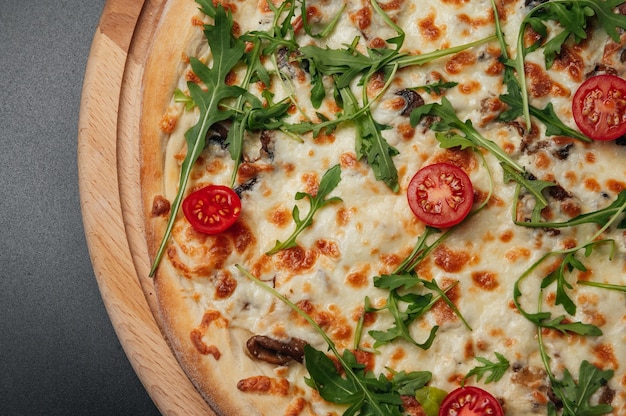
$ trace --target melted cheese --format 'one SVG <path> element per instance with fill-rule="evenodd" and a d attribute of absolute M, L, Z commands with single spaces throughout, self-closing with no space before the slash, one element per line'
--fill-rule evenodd
<path fill-rule="evenodd" d="M 233 265 L 240 264 L 309 313 L 341 348 L 351 348 L 366 296 L 374 306 L 383 306 L 388 292 L 374 287 L 372 277 L 391 272 L 407 256 L 426 227 L 411 214 L 405 194 L 410 178 L 421 166 L 437 161 L 461 161 L 479 193 L 486 196 L 490 185 L 489 167 L 495 183 L 492 200 L 485 209 L 468 219 L 416 269 L 421 277 L 443 286 L 457 284 L 450 294 L 471 330 L 442 302 L 411 326 L 411 335 L 421 343 L 435 324 L 441 326 L 432 346 L 425 351 L 401 340 L 381 347 L 368 358 L 376 375 L 390 367 L 398 371 L 428 370 L 433 373 L 432 385 L 451 391 L 476 364 L 475 356 L 493 359 L 495 351 L 504 355 L 513 365 L 500 381 L 482 386 L 503 401 L 509 415 L 544 414 L 549 383 L 538 350 L 537 329 L 517 311 L 512 302 L 513 284 L 543 254 L 587 240 L 597 229 L 594 225 L 562 230 L 557 234 L 516 226 L 510 221 L 515 185 L 502 182 L 500 165 L 488 153 L 482 159 L 468 151 L 442 150 L 431 131 L 420 125 L 413 129 L 398 109 L 396 91 L 442 79 L 460 83 L 445 93 L 462 120 L 470 119 L 485 137 L 495 142 L 539 178 L 558 182 L 572 197 L 552 202 L 550 216 L 566 220 L 572 213 L 589 212 L 606 206 L 626 184 L 626 151 L 612 143 L 583 144 L 566 138 L 545 137 L 542 126 L 531 142 L 523 142 L 514 126 L 493 122 L 489 107 L 503 90 L 495 41 L 397 74 L 392 85 L 372 110 L 377 121 L 392 128 L 383 132 L 385 139 L 400 152 L 394 159 L 399 172 L 400 192 L 394 193 L 376 179 L 365 161 L 355 159 L 355 127 L 343 124 L 330 136 L 315 138 L 308 134 L 297 139 L 278 132 L 271 133 L 274 159 L 262 154 L 256 134 L 248 137 L 244 153 L 259 181 L 242 195 L 243 211 L 240 222 L 251 239 L 238 251 L 233 232 L 224 238 L 203 236 L 193 232 L 181 214 L 167 258 L 178 268 L 190 299 L 195 299 L 199 326 L 207 311 L 218 311 L 230 327 L 282 339 L 298 336 L 322 351 L 327 348 L 320 336 L 290 309 L 239 272 Z M 543 335 L 553 373 L 560 378 L 566 368 L 576 377 L 582 359 L 616 372 L 609 385 L 616 393 L 612 403 L 616 414 L 626 413 L 626 307 L 623 293 L 574 284 L 570 294 L 578 306 L 574 319 L 601 327 L 603 336 L 587 338 L 548 332 Z M 481 39 L 494 33 L 490 1 L 412 1 L 397 1 L 387 11 L 406 32 L 405 51 L 418 54 Z M 575 73 L 588 73 L 601 59 L 607 39 L 596 34 L 575 52 L 582 63 L 572 75 L 567 66 L 545 70 L 539 52 L 531 54 L 533 102 L 541 108 L 551 101 L 558 115 L 573 127 L 569 98 L 582 79 Z M 322 47 L 339 48 L 361 35 L 359 48 L 394 35 L 365 2 L 348 2 L 337 28 L 328 39 L 316 40 L 303 35 L 300 44 L 317 43 Z M 296 192 L 314 192 L 323 173 L 336 163 L 342 167 L 341 181 L 331 195 L 343 199 L 319 210 L 312 225 L 298 237 L 298 247 L 268 257 L 265 253 L 293 232 L 292 209 L 296 204 L 304 215 L 310 209 L 306 199 L 295 201 Z M 589 271 L 573 273 L 572 283 L 579 279 L 626 285 L 626 242 L 621 232 L 612 231 L 603 236 L 617 240 L 619 251 L 609 260 L 608 246 L 597 248 L 589 258 L 582 258 Z M 166 199 L 173 200 L 177 188 L 179 168 L 185 153 L 184 132 L 197 121 L 197 112 L 184 110 L 181 104 L 173 104 L 169 114 L 177 120 L 171 134 L 166 155 Z M 190 189 L 212 183 L 229 184 L 233 166 L 227 151 L 210 143 L 192 173 Z M 280 376 L 299 388 L 316 414 L 342 414 L 342 410 L 323 401 L 304 385 L 305 367 L 291 364 Z M 272 15 L 254 2 L 238 2 L 235 18 L 241 32 L 269 27 Z M 293 93 L 304 113 L 315 114 L 308 101 L 309 76 L 274 83 L 276 100 Z M 535 312 L 541 279 L 556 265 L 557 258 L 544 263 L 521 284 L 523 308 Z M 514 45 L 525 2 L 509 1 L 503 7 L 503 26 L 509 45 Z M 240 374 L 246 389 L 285 389 L 284 385 L 266 378 L 277 374 L 270 366 L 260 366 L 257 374 Z M 371 349 L 374 343 L 368 331 L 389 329 L 394 323 L 388 312 L 380 312 L 365 324 L 361 345 Z M 339 11 L 336 2 L 307 2 L 316 9 L 320 21 L 327 21 Z M 547 289 L 544 309 L 558 316 L 563 310 L 554 304 L 554 285 Z M 221 280 L 215 277 L 226 270 L 230 284 L 222 297 L 215 295 Z M 204 46 L 192 45 L 187 53 L 211 61 L 210 53 Z M 331 118 L 337 105 L 328 99 L 320 109 Z M 438 101 L 438 97 L 422 94 L 426 102 Z M 566 157 L 554 156 L 566 147 Z M 185 89 L 184 78 L 178 86 Z"/>

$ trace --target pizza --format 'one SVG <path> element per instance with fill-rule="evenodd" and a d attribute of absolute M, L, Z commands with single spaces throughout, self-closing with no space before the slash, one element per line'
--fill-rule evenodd
<path fill-rule="evenodd" d="M 213 409 L 221 415 L 626 415 L 626 98 L 626 7 L 621 0 L 458 0 L 328 1 L 169 0 L 164 4 L 144 72 L 140 145 L 143 206 L 160 327 L 184 370 Z"/>

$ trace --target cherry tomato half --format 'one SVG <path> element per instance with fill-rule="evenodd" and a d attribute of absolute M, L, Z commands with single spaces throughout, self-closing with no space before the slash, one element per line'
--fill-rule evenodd
<path fill-rule="evenodd" d="M 452 226 L 461 222 L 469 213 L 473 204 L 473 186 L 468 176 L 460 167 L 447 163 L 437 163 L 423 167 L 417 172 L 409 183 L 407 194 L 409 206 L 418 219 L 430 226 L 443 228 Z"/>
<path fill-rule="evenodd" d="M 588 78 L 578 89 L 573 98 L 572 105 L 573 117 L 580 131 L 592 139 L 597 140 L 612 140 L 626 134 L 626 80 L 614 75 L 605 74 Z"/>
<path fill-rule="evenodd" d="M 469 386 L 465 386 L 456 389 L 448 394 L 441 404 L 439 411 L 439 416 L 502 416 L 505 414 L 496 398 L 488 392 L 477 387 Z"/>
<path fill-rule="evenodd" d="M 241 212 L 241 201 L 237 194 L 229 187 L 218 185 L 209 185 L 190 194 L 183 200 L 182 207 L 185 216 L 194 229 L 200 232 L 208 234 L 216 234 L 225 230 L 235 223 Z"/>

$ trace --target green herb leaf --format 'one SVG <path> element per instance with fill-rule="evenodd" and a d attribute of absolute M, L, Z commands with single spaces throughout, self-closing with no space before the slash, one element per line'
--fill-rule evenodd
<path fill-rule="evenodd" d="M 553 182 L 538 180 L 524 172 L 516 171 L 507 165 L 501 164 L 504 172 L 504 177 L 505 181 L 515 181 L 518 185 L 518 189 L 515 195 L 519 196 L 520 187 L 526 190 L 534 197 L 535 203 L 531 215 L 530 222 L 540 222 L 541 212 L 549 203 L 543 194 L 543 190 L 556 185 Z M 516 204 L 513 204 L 513 215 L 515 219 L 517 209 Z"/>
<path fill-rule="evenodd" d="M 343 88 L 339 91 L 343 99 L 346 115 L 352 118 L 357 129 L 356 142 L 356 154 L 359 159 L 365 157 L 368 163 L 372 169 L 377 180 L 382 181 L 394 192 L 399 191 L 398 176 L 398 172 L 393 162 L 392 157 L 398 154 L 398 150 L 388 144 L 380 132 L 389 128 L 376 122 L 368 108 L 364 108 L 360 110 L 356 99 L 349 88 Z"/>
<path fill-rule="evenodd" d="M 399 393 L 394 390 L 394 383 L 382 375 L 378 377 L 364 371 L 364 366 L 358 363 L 353 353 L 347 350 L 344 351 L 341 362 L 345 369 L 349 369 L 344 376 L 338 372 L 332 360 L 324 353 L 316 350 L 307 344 L 304 349 L 305 355 L 305 364 L 310 376 L 306 381 L 309 386 L 317 390 L 322 398 L 332 403 L 349 405 L 348 409 L 343 413 L 344 416 L 351 415 L 401 416 L 402 401 Z"/>
<path fill-rule="evenodd" d="M 525 310 L 520 303 L 520 299 L 522 295 L 520 284 L 523 279 L 531 273 L 529 272 L 539 265 L 549 256 L 546 255 L 525 272 L 526 273 L 515 282 L 513 292 L 513 301 L 518 311 L 528 320 L 539 328 L 544 328 L 553 329 L 564 334 L 571 333 L 584 336 L 597 336 L 602 335 L 602 331 L 597 326 L 580 322 L 573 322 L 566 320 L 564 315 L 553 318 L 551 312 L 543 312 L 531 313 Z"/>
<path fill-rule="evenodd" d="M 408 373 L 404 371 L 398 372 L 391 370 L 393 376 L 391 380 L 393 390 L 398 392 L 398 394 L 405 396 L 412 396 L 419 390 L 425 387 L 432 377 L 431 373 L 427 371 L 413 371 Z"/>
<path fill-rule="evenodd" d="M 386 331 L 373 330 L 368 332 L 375 340 L 374 349 L 398 339 L 402 339 L 422 349 L 427 349 L 431 346 L 439 326 L 434 326 L 431 330 L 428 338 L 422 343 L 415 341 L 411 335 L 409 329 L 410 324 L 430 310 L 436 301 L 430 293 L 424 295 L 412 294 L 400 295 L 396 290 L 392 290 L 387 298 L 387 302 L 384 308 L 390 312 L 394 319 L 394 326 Z M 399 304 L 401 301 L 407 305 L 405 310 L 400 310 Z M 375 310 L 366 305 L 366 310 L 370 312 Z"/>
<path fill-rule="evenodd" d="M 339 165 L 335 165 L 325 172 L 320 182 L 316 196 L 307 193 L 301 192 L 296 193 L 295 199 L 300 200 L 304 198 L 308 199 L 310 204 L 310 208 L 305 218 L 301 220 L 299 208 L 296 204 L 292 211 L 292 216 L 296 224 L 296 228 L 290 237 L 283 242 L 277 241 L 273 249 L 272 249 L 265 254 L 272 255 L 283 249 L 294 247 L 297 245 L 296 240 L 299 235 L 308 227 L 312 225 L 314 216 L 317 211 L 323 207 L 333 202 L 342 201 L 339 197 L 326 198 L 336 187 L 340 181 L 341 170 Z"/>
<path fill-rule="evenodd" d="M 494 353 L 498 362 L 494 362 L 482 357 L 476 357 L 474 358 L 482 364 L 482 366 L 478 366 L 469 371 L 465 376 L 463 380 L 464 381 L 475 375 L 477 382 L 481 380 L 483 376 L 489 374 L 485 380 L 485 383 L 495 382 L 501 379 L 510 366 L 509 361 L 501 354 L 495 351 Z"/>
<path fill-rule="evenodd" d="M 563 378 L 559 380 L 552 376 L 551 379 L 552 388 L 555 395 L 562 403 L 563 407 L 562 416 L 590 416 L 607 414 L 613 411 L 612 405 L 606 404 L 591 405 L 590 401 L 593 395 L 612 378 L 614 374 L 614 370 L 601 370 L 586 360 L 581 362 L 579 370 L 578 382 L 575 381 L 568 369 L 564 370 Z M 551 401 L 550 406 L 554 406 Z"/>
<path fill-rule="evenodd" d="M 190 95 L 200 112 L 198 123 L 188 130 L 185 135 L 187 147 L 187 153 L 182 164 L 177 194 L 172 204 L 169 218 L 166 230 L 151 269 L 150 276 L 154 275 L 171 234 L 174 222 L 179 211 L 193 165 L 204 148 L 207 132 L 213 124 L 228 119 L 232 113 L 220 107 L 224 100 L 235 98 L 244 93 L 244 89 L 234 86 L 230 86 L 225 83 L 226 77 L 243 56 L 245 46 L 243 42 L 233 37 L 232 32 L 232 15 L 226 13 L 223 6 L 218 6 L 215 12 L 215 22 L 213 26 L 205 26 L 205 33 L 212 51 L 213 61 L 212 68 L 208 67 L 194 57 L 190 61 L 192 69 L 206 87 L 206 92 L 200 85 L 190 82 L 188 84 Z"/>
<path fill-rule="evenodd" d="M 529 116 L 533 116 L 546 127 L 545 134 L 551 136 L 562 136 L 574 138 L 583 142 L 591 142 L 590 138 L 578 131 L 568 126 L 560 120 L 553 107 L 552 103 L 548 103 L 544 109 L 540 109 L 527 103 L 527 108 L 523 107 L 525 105 L 520 87 L 510 68 L 506 68 L 504 79 L 507 86 L 507 93 L 499 97 L 509 108 L 498 116 L 498 121 L 509 122 L 523 115 L 527 109 L 529 113 Z"/>
<path fill-rule="evenodd" d="M 611 204 L 604 208 L 592 212 L 581 214 L 569 220 L 561 222 L 550 222 L 532 221 L 530 222 L 516 221 L 516 224 L 528 227 L 563 228 L 576 226 L 584 224 L 596 224 L 600 226 L 617 223 L 617 228 L 626 228 L 626 223 L 623 217 L 626 207 L 626 190 L 622 190 Z M 619 217 L 623 219 L 618 222 Z"/>

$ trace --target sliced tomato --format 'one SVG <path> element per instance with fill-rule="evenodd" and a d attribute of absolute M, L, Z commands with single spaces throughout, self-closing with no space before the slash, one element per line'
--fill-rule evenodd
<path fill-rule="evenodd" d="M 612 140 L 626 134 L 626 80 L 614 75 L 603 74 L 591 77 L 581 84 L 573 98 L 572 105 L 573 117 L 580 131 L 592 139 L 597 140 Z"/>
<path fill-rule="evenodd" d="M 417 172 L 409 183 L 407 194 L 409 206 L 418 219 L 430 226 L 443 228 L 452 226 L 461 222 L 469 213 L 473 204 L 473 186 L 468 176 L 460 167 L 447 163 L 437 163 L 423 167 Z"/>
<path fill-rule="evenodd" d="M 466 386 L 455 389 L 447 395 L 441 404 L 439 411 L 439 416 L 503 416 L 504 414 L 502 407 L 496 398 L 488 392 L 477 387 L 471 386 Z"/>
<path fill-rule="evenodd" d="M 217 234 L 227 229 L 234 224 L 241 212 L 241 201 L 237 194 L 230 188 L 222 185 L 209 185 L 190 194 L 183 200 L 182 207 L 185 216 L 194 229 L 200 232 L 208 234 Z"/>

